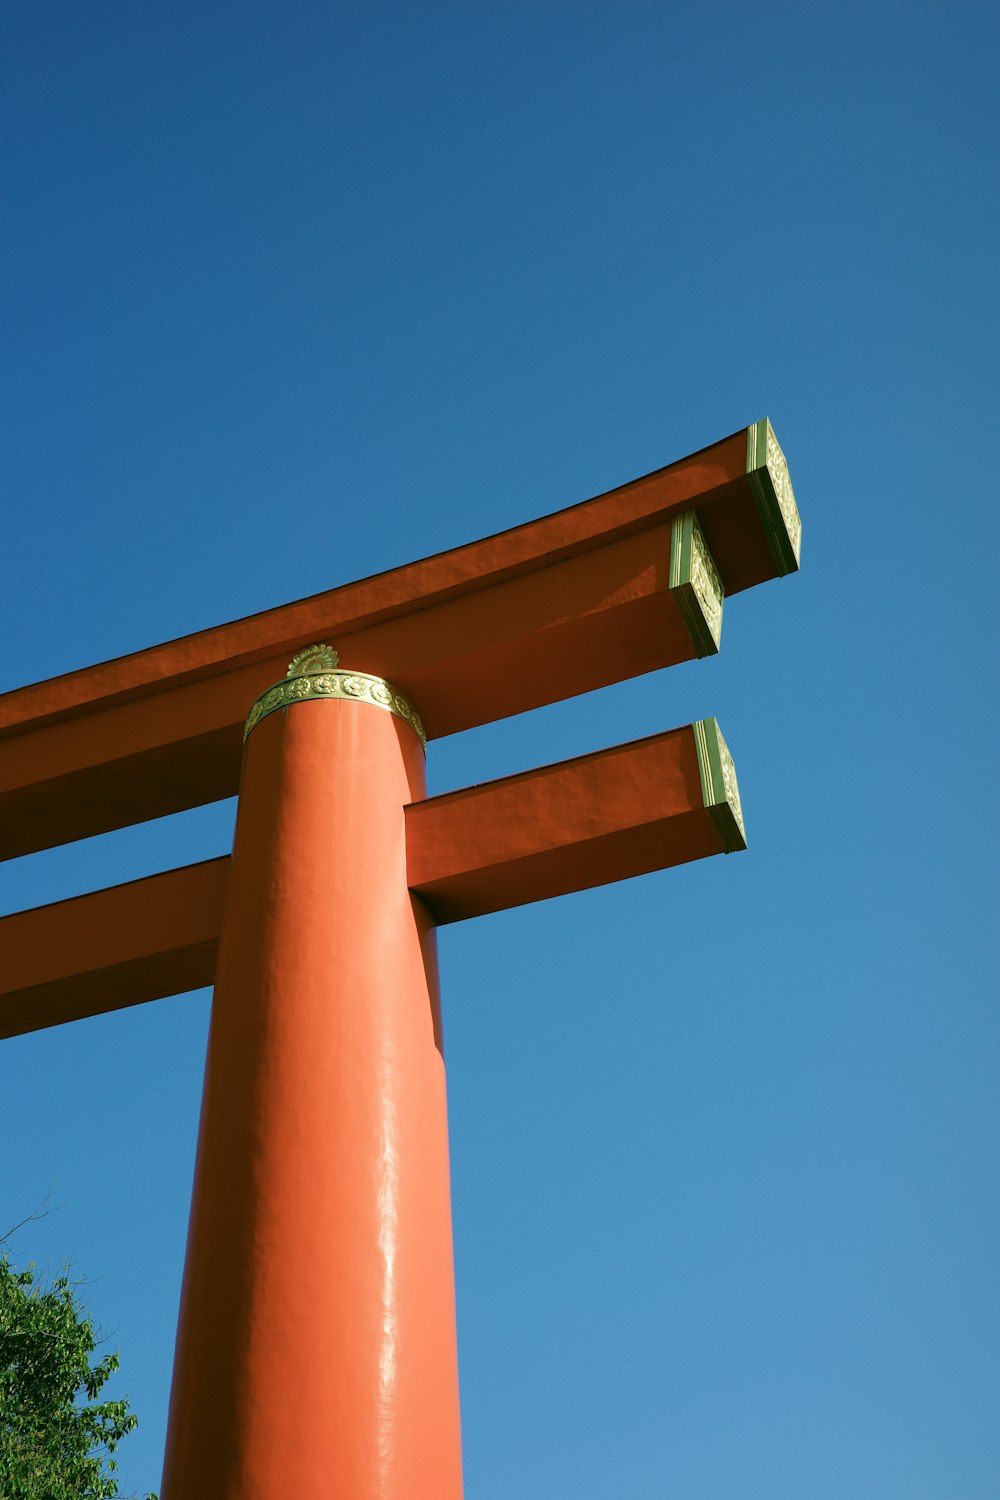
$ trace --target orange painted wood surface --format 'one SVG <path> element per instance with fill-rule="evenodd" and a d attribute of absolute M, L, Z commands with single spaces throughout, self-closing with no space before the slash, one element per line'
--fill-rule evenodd
<path fill-rule="evenodd" d="M 423 794 L 423 752 L 413 731 L 393 716 L 361 703 L 306 701 L 261 722 L 248 742 L 213 1009 L 162 1490 L 163 1500 L 287 1500 L 297 1496 L 341 1496 L 356 1500 L 460 1500 L 462 1486 L 445 1082 L 434 931 L 430 918 L 405 885 L 405 805 Z"/>
<path fill-rule="evenodd" d="M 7 1037 L 213 984 L 230 860 L 224 857 L 0 918 L 0 1037 Z"/>
<path fill-rule="evenodd" d="M 283 675 L 288 659 L 300 646 L 324 639 L 339 648 L 344 666 L 386 677 L 415 701 L 432 739 L 687 659 L 693 653 L 668 589 L 670 522 L 684 510 L 695 509 L 729 595 L 777 575 L 745 474 L 746 434 L 743 430 L 701 452 L 595 499 L 461 548 L 274 610 L 0 696 L 0 857 L 7 858 L 222 798 L 237 791 L 243 718 L 257 695 Z"/>
<path fill-rule="evenodd" d="M 720 839 L 704 806 L 693 730 L 684 728 L 431 799 L 407 808 L 407 857 L 409 886 L 424 899 L 437 922 L 443 924 L 631 877 L 720 852 Z"/>
<path fill-rule="evenodd" d="M 686 728 L 415 803 L 405 809 L 407 882 L 421 897 L 436 923 L 443 924 L 640 874 L 720 852 L 719 838 L 704 807 L 692 729 Z M 8 1036 L 212 984 L 230 861 L 225 857 L 0 919 L 0 1036 Z"/>

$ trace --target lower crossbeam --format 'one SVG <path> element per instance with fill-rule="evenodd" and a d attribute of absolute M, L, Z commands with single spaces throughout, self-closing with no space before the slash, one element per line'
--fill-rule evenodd
<path fill-rule="evenodd" d="M 213 983 L 229 866 L 226 856 L 0 918 L 0 1037 L 11 1036 L 193 990 Z"/>
<path fill-rule="evenodd" d="M 407 883 L 438 926 L 746 847 L 734 769 L 714 719 L 642 740 L 414 803 L 406 808 Z M 0 1037 L 11 1036 L 213 984 L 229 870 L 228 856 L 0 918 Z"/>

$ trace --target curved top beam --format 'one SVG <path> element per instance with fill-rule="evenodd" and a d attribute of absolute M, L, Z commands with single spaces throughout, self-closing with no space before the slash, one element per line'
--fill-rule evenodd
<path fill-rule="evenodd" d="M 782 453 L 766 421 L 594 499 L 471 544 L 291 604 L 0 696 L 0 858 L 7 858 L 233 795 L 238 785 L 243 720 L 252 701 L 285 672 L 289 655 L 318 639 L 336 645 L 344 668 L 388 678 L 416 704 L 431 739 L 704 654 L 716 647 L 692 611 L 691 588 L 670 579 L 674 523 L 693 511 L 724 593 L 733 594 L 797 567 L 797 517 Z"/>

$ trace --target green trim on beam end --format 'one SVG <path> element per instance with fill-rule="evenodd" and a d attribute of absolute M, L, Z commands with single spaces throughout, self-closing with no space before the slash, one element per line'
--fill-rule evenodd
<path fill-rule="evenodd" d="M 694 722 L 693 726 L 704 802 L 719 835 L 723 850 L 726 854 L 746 849 L 747 845 L 734 764 L 727 746 L 715 719 L 709 718 Z"/>
<path fill-rule="evenodd" d="M 765 419 L 747 428 L 747 449 L 746 472 L 780 577 L 798 570 L 801 546 L 801 522 L 794 497 L 786 460 L 769 421 Z"/>
<path fill-rule="evenodd" d="M 693 510 L 677 517 L 672 524 L 669 575 L 669 585 L 699 659 L 719 652 L 724 599 L 724 586 Z"/>

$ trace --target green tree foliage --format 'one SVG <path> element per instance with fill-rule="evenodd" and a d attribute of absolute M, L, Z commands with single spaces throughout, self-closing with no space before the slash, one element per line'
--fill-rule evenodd
<path fill-rule="evenodd" d="M 120 1441 L 138 1424 L 126 1400 L 99 1401 L 100 1392 L 119 1364 L 117 1353 L 109 1354 L 92 1364 L 96 1343 L 92 1321 L 77 1299 L 75 1287 L 64 1274 L 47 1286 L 38 1281 L 33 1269 L 16 1270 L 4 1255 L 0 1257 L 0 1500 L 111 1500 L 119 1495 L 113 1455 Z"/>

